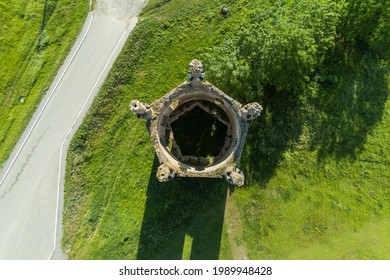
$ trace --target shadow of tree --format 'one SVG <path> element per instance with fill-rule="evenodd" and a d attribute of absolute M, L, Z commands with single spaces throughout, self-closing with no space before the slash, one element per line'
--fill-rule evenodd
<path fill-rule="evenodd" d="M 313 139 L 311 143 L 311 148 L 319 148 L 318 159 L 320 162 L 329 156 L 333 156 L 337 159 L 346 158 L 355 159 L 357 152 L 363 149 L 368 135 L 381 120 L 389 93 L 387 79 L 386 81 L 387 70 L 384 64 L 361 42 L 352 48 L 348 49 L 341 46 L 337 48 L 325 64 L 327 67 L 323 69 L 321 76 L 319 93 L 314 103 L 316 111 L 321 115 L 320 121 L 317 125 Z"/>
<path fill-rule="evenodd" d="M 318 75 L 318 92 L 313 95 L 307 88 L 293 92 L 278 91 L 272 87 L 266 88 L 263 103 L 264 110 L 260 118 L 251 122 L 240 165 L 247 178 L 246 184 L 259 183 L 263 186 L 272 178 L 279 163 L 283 158 L 285 151 L 295 148 L 303 132 L 303 127 L 307 126 L 311 132 L 311 140 L 308 148 L 318 149 L 318 161 L 322 160 L 329 156 L 334 156 L 338 159 L 346 157 L 354 159 L 358 151 L 362 149 L 368 135 L 381 120 L 389 93 L 387 77 L 388 71 L 384 62 L 373 53 L 367 50 L 367 46 L 360 42 L 353 49 L 341 45 L 324 61 L 322 69 Z"/>
<path fill-rule="evenodd" d="M 285 151 L 295 146 L 302 132 L 303 118 L 304 118 L 301 105 L 302 99 L 298 93 L 287 92 L 282 90 L 278 92 L 275 87 L 269 87 L 265 89 L 265 94 L 262 103 L 263 111 L 260 117 L 250 123 L 250 125 L 241 160 L 240 167 L 244 172 L 246 177 L 246 184 L 259 183 L 264 186 L 272 178 L 277 167 Z"/>
<path fill-rule="evenodd" d="M 140 236 L 138 250 L 137 259 L 182 259 L 183 255 L 185 235 L 192 237 L 192 242 L 190 259 L 218 259 L 219 255 L 228 185 L 224 180 L 184 178 L 176 178 L 169 182 L 165 183 L 160 183 L 156 178 L 156 171 L 159 165 L 157 157 L 154 158 L 153 171 L 150 176 L 144 215 Z"/>

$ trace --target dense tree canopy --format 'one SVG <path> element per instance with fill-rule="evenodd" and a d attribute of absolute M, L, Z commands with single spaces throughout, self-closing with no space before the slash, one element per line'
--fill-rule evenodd
<path fill-rule="evenodd" d="M 347 43 L 345 47 L 353 48 L 357 44 L 366 46 L 375 50 L 383 57 L 388 56 L 389 36 L 389 6 L 388 1 L 382 0 L 358 1 L 345 1 L 325 0 L 319 1 L 298 0 L 294 1 L 275 1 L 265 2 L 260 6 L 254 7 L 248 18 L 243 24 L 236 26 L 229 26 L 232 30 L 229 37 L 219 46 L 214 47 L 206 58 L 207 64 L 211 68 L 208 72 L 210 80 L 214 81 L 227 90 L 251 96 L 262 96 L 264 90 L 281 91 L 302 91 L 314 77 L 324 58 L 337 43 Z"/>

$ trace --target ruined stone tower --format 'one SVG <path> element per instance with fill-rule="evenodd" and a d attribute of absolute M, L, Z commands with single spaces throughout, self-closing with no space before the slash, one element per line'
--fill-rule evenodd
<path fill-rule="evenodd" d="M 183 83 L 161 98 L 155 101 L 151 105 L 135 100 L 130 103 L 130 109 L 136 116 L 147 120 L 147 127 L 160 163 L 157 173 L 157 177 L 160 182 L 167 182 L 176 176 L 185 177 L 225 178 L 232 185 L 243 186 L 245 178 L 243 172 L 237 168 L 248 129 L 248 121 L 253 120 L 261 114 L 262 106 L 255 102 L 243 105 L 226 94 L 208 82 L 204 82 L 204 72 L 201 62 L 194 60 L 189 64 L 190 70 L 188 77 L 189 81 Z"/>

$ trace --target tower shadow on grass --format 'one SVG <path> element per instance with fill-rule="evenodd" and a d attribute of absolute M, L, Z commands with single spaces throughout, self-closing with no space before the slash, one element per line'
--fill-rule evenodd
<path fill-rule="evenodd" d="M 218 259 L 220 248 L 224 215 L 228 185 L 224 180 L 214 179 L 176 178 L 169 182 L 165 183 L 160 183 L 156 178 L 156 171 L 159 165 L 157 157 L 155 156 L 152 171 L 147 189 L 147 195 L 143 222 L 142 224 L 137 255 L 137 259 L 182 259 L 185 248 L 184 247 L 186 236 L 192 237 L 192 244 L 189 255 L 190 259 Z"/>

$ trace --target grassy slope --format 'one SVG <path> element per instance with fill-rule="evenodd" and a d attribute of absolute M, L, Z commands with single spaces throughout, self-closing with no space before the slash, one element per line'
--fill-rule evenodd
<path fill-rule="evenodd" d="M 60 1 L 56 0 L 22 1 L 0 1 L 0 67 L 1 71 L 0 78 L 0 166 L 6 159 L 20 136 L 43 96 L 49 87 L 55 75 L 69 51 L 73 43 L 80 31 L 88 11 L 89 1 L 85 0 L 72 1 L 68 0 Z M 26 96 L 24 104 L 19 101 L 19 96 Z"/>
<path fill-rule="evenodd" d="M 390 124 L 390 104 L 387 100 L 389 84 L 374 59 L 354 53 L 335 69 L 340 82 L 318 89 L 316 96 L 304 97 L 300 108 L 284 96 L 275 94 L 260 102 L 264 104 L 265 111 L 262 117 L 252 123 L 241 164 L 247 175 L 247 185 L 235 191 L 224 180 L 199 180 L 178 178 L 166 184 L 156 182 L 155 175 L 158 164 L 143 121 L 136 119 L 126 107 L 132 98 L 152 102 L 186 79 L 187 64 L 194 57 L 202 58 L 210 46 L 219 44 L 229 30 L 228 26 L 245 20 L 246 9 L 236 1 L 172 1 L 150 0 L 140 22 L 114 66 L 106 82 L 70 146 L 65 187 L 64 246 L 70 258 L 93 259 L 178 259 L 182 258 L 205 259 L 230 259 L 238 255 L 247 255 L 252 259 L 310 258 L 389 258 L 389 253 L 381 248 L 389 247 L 390 239 L 387 235 L 389 214 L 390 150 L 389 140 Z M 225 19 L 219 15 L 220 6 L 228 3 L 232 15 Z M 226 203 L 230 209 L 239 209 L 239 215 L 224 214 Z M 272 147 L 271 152 L 265 153 L 260 147 Z M 233 193 L 226 202 L 228 192 Z"/>

